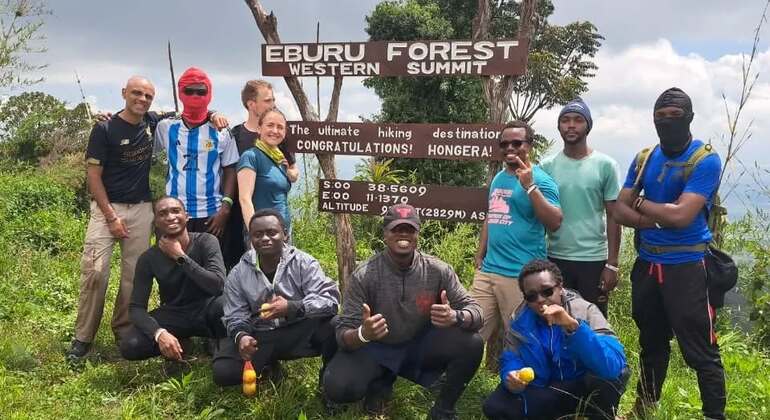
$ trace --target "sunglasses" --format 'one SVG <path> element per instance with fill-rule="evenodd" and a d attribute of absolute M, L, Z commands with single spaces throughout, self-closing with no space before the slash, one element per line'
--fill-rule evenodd
<path fill-rule="evenodd" d="M 520 147 L 525 143 L 529 143 L 529 141 L 521 140 L 514 140 L 510 141 L 500 141 L 498 146 L 502 149 L 507 149 L 511 144 L 514 148 L 518 148 Z"/>
<path fill-rule="evenodd" d="M 547 288 L 538 292 L 531 292 L 524 295 L 524 299 L 528 302 L 532 303 L 537 301 L 539 295 L 546 299 L 550 297 L 554 294 L 555 288 L 558 286 L 552 286 L 554 287 Z"/>
<path fill-rule="evenodd" d="M 191 96 L 195 95 L 200 96 L 206 96 L 209 90 L 205 87 L 185 87 L 183 91 L 185 95 Z"/>

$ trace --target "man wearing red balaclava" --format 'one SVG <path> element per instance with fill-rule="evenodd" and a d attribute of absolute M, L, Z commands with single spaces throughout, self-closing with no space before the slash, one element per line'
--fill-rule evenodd
<path fill-rule="evenodd" d="M 166 194 L 182 201 L 190 218 L 187 223 L 188 230 L 194 232 L 208 232 L 214 234 L 223 243 L 235 188 L 235 167 L 239 157 L 236 145 L 227 129 L 219 131 L 209 119 L 208 106 L 212 97 L 212 84 L 205 72 L 192 66 L 182 74 L 178 82 L 179 95 L 183 105 L 183 111 L 180 118 L 165 120 L 159 123 L 155 136 L 156 149 L 166 150 L 168 155 L 168 172 L 166 186 Z"/>
<path fill-rule="evenodd" d="M 191 67 L 182 74 L 178 82 L 178 89 L 180 99 L 184 105 L 182 115 L 183 120 L 188 127 L 193 127 L 198 126 L 207 120 L 208 112 L 208 106 L 211 101 L 212 95 L 212 88 L 211 83 L 206 73 L 195 67 Z"/>

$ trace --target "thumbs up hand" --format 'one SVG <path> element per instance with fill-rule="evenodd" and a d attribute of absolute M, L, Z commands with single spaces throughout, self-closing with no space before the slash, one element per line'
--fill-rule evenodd
<path fill-rule="evenodd" d="M 440 296 L 440 303 L 434 304 L 431 307 L 431 321 L 434 326 L 442 328 L 452 326 L 456 324 L 457 317 L 455 311 L 450 306 L 448 298 L 445 290 L 442 290 Z"/>
<path fill-rule="evenodd" d="M 361 333 L 365 339 L 369 341 L 380 340 L 388 334 L 388 329 L 387 322 L 383 315 L 379 314 L 371 315 L 371 310 L 367 303 L 363 303 Z"/>

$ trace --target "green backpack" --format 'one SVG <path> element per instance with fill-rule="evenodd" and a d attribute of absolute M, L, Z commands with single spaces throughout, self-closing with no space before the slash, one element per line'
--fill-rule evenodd
<path fill-rule="evenodd" d="M 718 192 L 719 186 L 717 186 L 712 202 L 711 210 L 704 206 L 704 210 L 707 215 L 707 224 L 712 234 L 712 244 L 718 247 L 722 245 L 722 239 L 721 230 L 726 222 L 727 209 L 721 205 L 721 200 Z M 716 153 L 710 144 L 703 144 L 693 153 L 687 161 L 683 162 L 666 162 L 657 180 L 662 183 L 668 169 L 674 167 L 684 167 L 683 172 L 683 181 L 686 183 L 693 170 L 704 158 Z M 659 145 L 642 149 L 635 157 L 635 167 L 637 175 L 632 188 L 637 195 L 641 190 L 641 183 L 649 158 L 654 150 L 660 146 Z"/>

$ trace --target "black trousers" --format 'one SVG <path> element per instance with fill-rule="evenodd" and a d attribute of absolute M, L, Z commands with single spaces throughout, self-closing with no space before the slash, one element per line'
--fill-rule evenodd
<path fill-rule="evenodd" d="M 595 304 L 606 318 L 607 316 L 609 294 L 601 290 L 600 285 L 601 275 L 605 267 L 606 260 L 598 261 L 571 261 L 549 257 L 549 259 L 557 265 L 562 273 L 565 287 L 578 291 L 583 298 L 588 301 Z"/>
<path fill-rule="evenodd" d="M 226 228 L 226 232 L 220 245 L 221 245 L 225 266 L 228 273 L 239 261 L 246 250 L 244 243 L 244 225 L 242 213 L 240 205 L 236 201 L 231 209 L 230 216 Z"/>
<path fill-rule="evenodd" d="M 552 382 L 546 389 L 532 386 L 526 388 L 524 392 L 520 394 L 511 393 L 501 383 L 497 388 L 485 401 L 483 405 L 483 413 L 487 418 L 495 420 L 539 419 L 550 420 L 577 414 L 596 420 L 614 419 L 623 392 L 630 373 L 627 368 L 618 380 L 610 381 L 588 374 L 577 380 L 572 381 Z"/>
<path fill-rule="evenodd" d="M 436 404 L 440 409 L 453 411 L 456 403 L 477 371 L 483 352 L 483 340 L 479 334 L 452 327 L 450 328 L 432 328 L 425 334 L 418 338 L 419 342 L 414 343 L 417 350 L 408 354 L 404 364 L 405 368 L 398 372 L 393 372 L 381 365 L 376 358 L 376 353 L 368 351 L 365 347 L 351 352 L 343 350 L 338 351 L 329 364 L 323 377 L 323 386 L 326 397 L 335 403 L 348 403 L 358 401 L 368 394 L 380 394 L 385 389 L 390 388 L 398 375 L 424 386 L 432 385 L 420 380 L 418 372 L 429 372 L 434 374 L 427 377 L 438 378 L 443 371 L 446 375 L 446 381 L 440 391 Z"/>
<path fill-rule="evenodd" d="M 641 376 L 637 388 L 638 395 L 648 401 L 658 401 L 666 375 L 670 356 L 670 339 L 675 335 L 683 357 L 688 366 L 696 371 L 704 416 L 715 419 L 723 419 L 726 400 L 724 371 L 714 330 L 715 311 L 709 304 L 706 282 L 706 272 L 702 261 L 671 265 L 654 264 L 637 258 L 631 275 L 632 289 L 632 316 L 639 330 Z"/>
<path fill-rule="evenodd" d="M 148 313 L 159 323 L 160 327 L 164 328 L 178 339 L 193 337 L 201 337 L 218 338 L 226 336 L 226 331 L 221 319 L 223 315 L 223 298 L 220 296 L 202 301 L 198 304 L 193 304 L 180 307 L 164 305 Z M 153 336 L 149 336 L 133 326 L 120 343 L 119 349 L 122 356 L 128 360 L 141 360 L 161 355 L 158 345 L 155 341 Z"/>
<path fill-rule="evenodd" d="M 265 366 L 279 360 L 291 360 L 308 357 L 321 356 L 324 367 L 334 354 L 337 348 L 334 333 L 334 329 L 330 322 L 330 318 L 309 318 L 287 326 L 268 331 L 254 332 L 253 336 L 257 341 L 257 351 L 252 357 L 252 365 L 257 372 L 261 371 Z M 213 374 L 215 383 L 221 386 L 237 385 L 242 383 L 242 374 L 244 362 L 232 337 L 226 337 L 220 340 L 219 347 L 213 361 Z M 323 366 L 319 378 L 320 385 L 320 376 L 324 370 Z"/>

